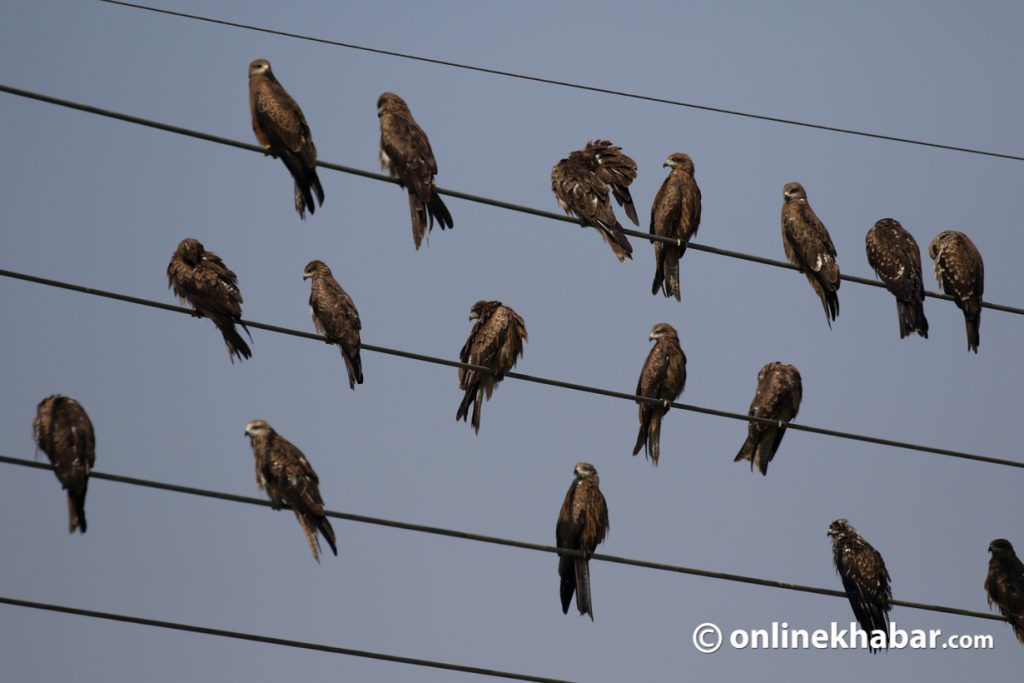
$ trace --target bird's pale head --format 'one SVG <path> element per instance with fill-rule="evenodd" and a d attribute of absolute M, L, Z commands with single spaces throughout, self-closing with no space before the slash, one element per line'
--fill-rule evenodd
<path fill-rule="evenodd" d="M 303 280 L 320 276 L 331 276 L 331 269 L 321 260 L 313 260 L 306 264 L 303 273 Z"/>
<path fill-rule="evenodd" d="M 269 61 L 265 59 L 256 59 L 250 63 L 248 73 L 250 77 L 271 73 L 271 66 Z"/>
<path fill-rule="evenodd" d="M 184 238 L 179 244 L 175 253 L 187 263 L 194 266 L 200 262 L 205 251 L 204 246 L 196 238 Z"/>
<path fill-rule="evenodd" d="M 807 196 L 805 190 L 801 184 L 797 182 L 790 182 L 785 185 L 783 191 L 784 197 L 784 201 L 788 202 L 791 201 L 805 200 L 806 202 Z"/>
<path fill-rule="evenodd" d="M 951 230 L 947 230 L 939 233 L 929 244 L 929 255 L 933 260 L 937 259 L 943 247 L 945 242 L 952 238 L 955 232 Z"/>
<path fill-rule="evenodd" d="M 649 340 L 657 340 L 663 337 L 670 336 L 678 336 L 677 332 L 673 326 L 667 323 L 662 322 L 654 325 L 651 329 L 649 335 Z"/>
<path fill-rule="evenodd" d="M 580 462 L 575 465 L 574 472 L 576 478 L 581 479 L 592 478 L 597 478 L 597 470 L 591 463 L 585 462 Z"/>
<path fill-rule="evenodd" d="M 828 528 L 827 535 L 836 542 L 855 532 L 855 530 L 845 518 L 838 518 L 831 523 Z"/>
<path fill-rule="evenodd" d="M 390 111 L 409 111 L 408 105 L 401 97 L 394 93 L 390 92 L 384 92 L 378 97 L 377 106 L 378 118 L 384 113 Z"/>
<path fill-rule="evenodd" d="M 245 434 L 251 438 L 257 437 L 268 434 L 273 430 L 266 421 L 261 419 L 257 419 L 249 422 L 245 428 Z"/>
<path fill-rule="evenodd" d="M 663 167 L 669 167 L 687 172 L 692 175 L 694 171 L 694 166 L 691 158 L 688 154 L 682 153 L 674 153 L 667 158 L 663 164 Z"/>
<path fill-rule="evenodd" d="M 483 318 L 490 314 L 495 309 L 502 305 L 500 301 L 496 301 L 478 300 L 471 308 L 469 318 L 471 320 L 475 320 Z"/>
<path fill-rule="evenodd" d="M 1005 539 L 995 539 L 990 544 L 988 549 L 994 556 L 1007 555 L 1015 555 L 1014 549 L 1009 541 Z"/>

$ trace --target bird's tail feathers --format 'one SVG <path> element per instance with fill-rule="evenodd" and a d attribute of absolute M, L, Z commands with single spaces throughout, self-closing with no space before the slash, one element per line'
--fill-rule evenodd
<path fill-rule="evenodd" d="M 86 487 L 84 484 L 81 490 L 76 492 L 69 490 L 67 495 L 69 519 L 69 533 L 73 533 L 78 530 L 85 534 L 87 527 L 85 509 Z"/>
<path fill-rule="evenodd" d="M 414 192 L 410 191 L 408 197 L 415 249 L 419 250 L 423 240 L 428 234 L 430 230 L 430 226 L 428 223 L 428 217 L 425 205 L 417 196 Z"/>
<path fill-rule="evenodd" d="M 559 561 L 560 589 L 560 597 L 563 614 L 567 614 L 572 601 L 573 596 L 576 590 L 575 572 L 574 563 L 574 558 L 567 556 L 560 556 Z"/>
<path fill-rule="evenodd" d="M 321 515 L 316 518 L 316 526 L 327 542 L 334 556 L 338 555 L 335 532 L 329 521 L 325 516 Z"/>
<path fill-rule="evenodd" d="M 233 363 L 236 357 L 240 360 L 251 358 L 252 354 L 251 349 L 238 332 L 232 320 L 215 319 L 214 321 L 218 328 L 221 332 L 229 353 L 229 357 Z"/>
<path fill-rule="evenodd" d="M 362 384 L 364 380 L 363 377 L 360 352 L 358 346 L 351 355 L 341 346 L 341 352 L 346 367 L 350 389 L 354 389 L 356 384 Z"/>
<path fill-rule="evenodd" d="M 466 390 L 463 398 L 457 411 L 456 420 L 467 420 L 470 406 L 474 407 L 471 425 L 478 434 L 480 418 L 479 405 L 483 400 L 480 380 L 478 380 L 470 385 Z"/>
<path fill-rule="evenodd" d="M 651 418 L 651 410 L 644 404 L 640 409 L 640 425 L 637 438 L 632 453 L 633 456 L 638 455 L 641 449 L 646 447 L 648 431 Z"/>
<path fill-rule="evenodd" d="M 431 225 L 436 220 L 442 230 L 449 229 L 454 227 L 453 219 L 448 209 L 435 189 L 434 189 L 430 200 L 427 206 Z"/>
<path fill-rule="evenodd" d="M 620 262 L 632 258 L 632 247 L 627 238 L 620 224 L 616 221 L 610 224 L 600 220 L 596 225 L 602 237 L 611 248 Z"/>
<path fill-rule="evenodd" d="M 594 619 L 591 598 L 591 590 L 588 560 L 578 556 L 574 561 L 577 609 L 580 615 L 586 614 L 593 620 Z"/>
<path fill-rule="evenodd" d="M 923 302 L 906 302 L 897 300 L 897 305 L 899 317 L 900 333 L 901 339 L 915 332 L 924 338 L 928 338 L 928 333 L 929 325 L 924 313 Z"/>
<path fill-rule="evenodd" d="M 310 519 L 296 508 L 294 512 L 297 519 L 302 527 L 315 561 L 318 563 L 320 562 L 320 553 L 321 549 L 316 529 L 313 525 Z"/>
<path fill-rule="evenodd" d="M 980 326 L 981 302 L 976 300 L 964 301 L 962 307 L 964 315 L 968 344 L 968 350 L 977 353 L 980 342 Z"/>

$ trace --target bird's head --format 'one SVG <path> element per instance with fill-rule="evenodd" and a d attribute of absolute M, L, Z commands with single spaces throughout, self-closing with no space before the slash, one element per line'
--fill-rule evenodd
<path fill-rule="evenodd" d="M 845 537 L 849 534 L 855 531 L 854 529 L 845 518 L 838 518 L 831 523 L 828 528 L 827 534 L 835 542 Z"/>
<path fill-rule="evenodd" d="M 654 325 L 651 329 L 649 335 L 649 340 L 657 340 L 666 336 L 678 336 L 674 327 L 667 323 L 662 322 Z"/>
<path fill-rule="evenodd" d="M 313 260 L 306 264 L 303 273 L 303 280 L 304 280 L 318 276 L 331 275 L 330 269 L 322 260 Z"/>
<path fill-rule="evenodd" d="M 1011 543 L 1005 539 L 995 539 L 989 545 L 988 549 L 994 556 L 1003 555 L 1013 555 L 1015 554 Z"/>
<path fill-rule="evenodd" d="M 176 251 L 177 255 L 190 265 L 195 266 L 200 262 L 205 252 L 204 246 L 196 238 L 184 238 L 179 244 Z"/>
<path fill-rule="evenodd" d="M 952 236 L 953 231 L 948 230 L 940 232 L 930 243 L 928 251 L 930 258 L 934 260 L 937 259 L 941 251 L 945 241 Z"/>
<path fill-rule="evenodd" d="M 378 97 L 377 106 L 378 118 L 386 111 L 393 111 L 400 110 L 409 111 L 407 104 L 400 96 L 392 92 L 384 92 Z"/>
<path fill-rule="evenodd" d="M 485 317 L 495 309 L 502 305 L 500 301 L 495 301 L 479 300 L 471 308 L 469 316 L 469 320 L 477 320 Z"/>
<path fill-rule="evenodd" d="M 245 435 L 252 438 L 268 434 L 273 430 L 266 421 L 261 419 L 257 419 L 249 422 L 245 428 Z"/>
<path fill-rule="evenodd" d="M 807 198 L 806 193 L 802 185 L 797 182 L 790 182 L 785 185 L 783 191 L 785 202 L 804 200 L 805 202 Z"/>
<path fill-rule="evenodd" d="M 587 462 L 580 462 L 575 465 L 574 472 L 576 479 L 584 479 L 593 477 L 597 478 L 597 470 L 593 465 Z"/>
<path fill-rule="evenodd" d="M 663 164 L 663 167 L 668 167 L 685 171 L 692 175 L 694 171 L 694 166 L 691 158 L 688 154 L 682 153 L 674 153 L 667 158 Z"/>
<path fill-rule="evenodd" d="M 250 63 L 248 73 L 250 77 L 271 73 L 271 66 L 269 61 L 265 59 L 256 59 Z"/>

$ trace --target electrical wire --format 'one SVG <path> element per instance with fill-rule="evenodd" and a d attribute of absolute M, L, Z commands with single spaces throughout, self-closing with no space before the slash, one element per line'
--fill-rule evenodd
<path fill-rule="evenodd" d="M 356 514 L 325 510 L 324 515 L 330 518 L 415 532 L 553 554 L 582 557 L 581 551 L 493 536 Z M 599 553 L 593 553 L 587 556 L 593 560 L 682 574 L 847 599 L 843 591 L 774 580 Z M 89 478 L 195 496 L 271 508 L 271 501 L 217 491 L 93 471 Z M 892 605 L 921 610 L 995 621 L 1007 621 L 1004 617 L 995 614 L 925 603 L 894 599 Z M 42 470 L 53 470 L 52 466 L 46 463 L 0 455 L 0 463 Z"/>
<path fill-rule="evenodd" d="M 848 135 L 1011 160 L 1024 162 L 1024 156 L 1007 153 L 990 151 L 851 129 L 729 109 L 640 94 L 520 73 L 472 65 L 360 45 L 274 29 L 138 4 L 119 0 L 99 0 L 104 3 L 235 28 L 382 55 L 428 63 L 442 66 L 585 91 L 686 108 L 725 115 Z"/>
<path fill-rule="evenodd" d="M 826 436 L 927 453 L 1024 469 L 1024 462 L 854 433 L 790 422 L 785 425 L 788 430 L 802 431 Z M 110 299 L 194 316 L 194 310 L 184 307 L 46 278 L 0 268 L 0 276 Z M 516 372 L 505 372 L 503 377 L 635 402 L 642 402 L 654 405 L 667 405 L 664 400 Z M 451 367 L 468 369 L 497 375 L 492 368 L 377 345 L 361 343 L 362 350 Z M 745 414 L 677 402 L 667 402 L 672 408 L 747 422 L 777 425 L 778 421 Z M 324 336 L 317 334 L 256 321 L 240 320 L 248 327 L 286 335 L 327 342 Z"/>
<path fill-rule="evenodd" d="M 409 657 L 269 636 L 127 615 L 0 596 L 0 603 L 14 606 L 158 628 L 300 649 L 400 663 L 420 667 L 441 669 L 501 678 L 542 683 L 572 683 L 563 679 L 558 679 Z"/>
<path fill-rule="evenodd" d="M 0 92 L 59 106 L 219 144 L 266 155 L 266 151 L 261 147 L 224 137 L 101 108 L 18 88 L 0 83 Z M 580 219 L 539 209 L 463 192 L 437 187 L 439 194 L 499 208 L 575 225 L 586 226 Z M 691 242 L 687 242 L 687 249 L 694 250 L 790 270 L 800 270 L 795 266 L 787 262 Z M 330 170 L 394 184 L 398 184 L 397 180 L 385 175 L 348 166 L 317 160 L 317 166 Z M 629 229 L 623 229 L 624 234 L 653 242 L 677 244 L 677 239 L 666 237 Z M 980 305 L 985 308 L 1024 316 L 1024 308 L 994 303 L 985 301 Z M 862 277 L 842 274 L 840 280 L 884 289 L 884 285 L 878 281 Z M 926 297 L 950 301 L 955 301 L 953 297 L 942 293 L 925 290 Z"/>

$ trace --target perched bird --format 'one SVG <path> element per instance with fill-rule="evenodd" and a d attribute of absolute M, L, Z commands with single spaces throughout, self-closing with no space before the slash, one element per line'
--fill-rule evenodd
<path fill-rule="evenodd" d="M 488 301 L 480 300 L 471 307 L 469 319 L 476 321 L 465 344 L 459 353 L 461 362 L 487 367 L 499 373 L 482 372 L 464 368 L 459 368 L 459 386 L 465 393 L 456 415 L 456 420 L 466 420 L 471 405 L 473 409 L 471 423 L 475 432 L 479 433 L 481 405 L 485 397 L 489 400 L 495 388 L 505 373 L 511 370 L 523 353 L 523 343 L 529 340 L 524 319 L 512 309 L 498 301 Z"/>
<path fill-rule="evenodd" d="M 336 537 L 333 528 L 324 514 L 324 504 L 320 494 L 318 476 L 302 452 L 278 433 L 265 420 L 257 419 L 246 424 L 245 433 L 249 438 L 255 460 L 257 485 L 266 492 L 275 511 L 286 505 L 291 507 L 306 536 L 315 560 L 319 563 L 320 547 L 317 531 L 324 536 L 333 554 L 337 555 Z"/>
<path fill-rule="evenodd" d="M 609 528 L 608 510 L 605 499 L 599 488 L 599 479 L 595 466 L 586 462 L 579 462 L 574 469 L 575 478 L 570 485 L 560 510 L 556 526 L 556 547 L 580 551 L 585 555 L 581 557 L 559 555 L 560 596 L 563 614 L 567 614 L 574 592 L 579 615 L 588 614 L 593 622 L 589 565 L 589 557 L 606 536 Z"/>
<path fill-rule="evenodd" d="M 786 424 L 797 416 L 802 396 L 802 385 L 800 372 L 795 366 L 776 362 L 768 362 L 759 372 L 757 389 L 748 411 L 748 416 L 769 419 L 774 423 L 748 422 L 748 436 L 733 462 L 748 460 L 751 464 L 751 471 L 756 465 L 762 474 L 766 475 L 769 464 L 777 452 L 786 431 Z"/>
<path fill-rule="evenodd" d="M 663 165 L 672 168 L 656 195 L 651 211 L 650 234 L 678 240 L 677 244 L 654 241 L 656 268 L 651 294 L 656 295 L 660 287 L 666 297 L 674 296 L 678 302 L 681 298 L 679 278 L 679 262 L 685 252 L 688 241 L 697 234 L 701 217 L 701 192 L 694 178 L 694 165 L 688 154 L 676 153 L 669 156 Z"/>
<path fill-rule="evenodd" d="M 830 524 L 827 534 L 832 539 L 834 564 L 841 579 L 855 616 L 862 629 L 868 633 L 870 651 L 874 653 L 880 649 L 874 641 L 876 631 L 882 633 L 881 641 L 888 650 L 889 613 L 892 605 L 890 578 L 881 555 L 845 519 L 839 518 Z"/>
<path fill-rule="evenodd" d="M 632 248 L 612 210 L 609 198 L 609 190 L 636 226 L 640 224 L 628 187 L 636 176 L 637 163 L 608 140 L 589 141 L 583 150 L 574 151 L 567 157 L 560 160 L 551 170 L 552 189 L 561 207 L 567 214 L 575 216 L 583 221 L 585 225 L 597 228 L 620 262 L 631 257 Z"/>
<path fill-rule="evenodd" d="M 659 461 L 661 420 L 670 408 L 669 404 L 677 398 L 684 389 L 686 378 L 686 358 L 680 344 L 677 332 L 670 324 L 662 322 L 653 326 L 648 338 L 655 341 L 643 365 L 635 393 L 639 396 L 658 399 L 660 404 L 638 401 L 640 426 L 633 452 L 634 457 L 641 449 L 645 447 L 645 454 L 656 467 Z"/>
<path fill-rule="evenodd" d="M 995 539 L 989 546 L 989 550 L 992 554 L 985 583 L 985 588 L 989 605 L 996 603 L 1002 615 L 1007 618 L 1013 628 L 1018 641 L 1024 645 L 1024 565 L 1016 555 L 1010 542 L 1005 539 Z"/>
<path fill-rule="evenodd" d="M 868 261 L 886 288 L 896 297 L 901 339 L 915 332 L 924 338 L 928 337 L 928 323 L 923 310 L 924 292 L 920 251 L 915 238 L 895 219 L 882 218 L 866 234 L 866 249 Z"/>
<path fill-rule="evenodd" d="M 377 106 L 381 134 L 379 155 L 382 167 L 408 191 L 409 203 L 415 247 L 419 249 L 423 239 L 431 230 L 436 219 L 442 230 L 453 227 L 453 218 L 437 191 L 435 181 L 438 168 L 428 137 L 415 120 L 405 101 L 395 93 L 385 92 L 378 97 Z"/>
<path fill-rule="evenodd" d="M 929 255 L 934 261 L 936 280 L 945 293 L 951 296 L 964 315 L 969 351 L 977 352 L 980 341 L 980 319 L 984 286 L 984 267 L 981 255 L 972 241 L 962 232 L 948 230 L 942 232 L 933 239 L 929 246 Z"/>
<path fill-rule="evenodd" d="M 36 416 L 33 421 L 34 438 L 38 449 L 44 452 L 53 466 L 56 475 L 68 495 L 69 532 L 73 533 L 77 529 L 84 533 L 87 529 L 85 502 L 90 472 L 95 462 L 95 437 L 92 423 L 81 405 L 74 399 L 57 394 L 46 397 L 38 404 Z"/>
<path fill-rule="evenodd" d="M 281 159 L 294 179 L 295 186 L 294 197 L 295 208 L 301 219 L 305 219 L 305 210 L 315 214 L 314 192 L 320 206 L 324 202 L 324 192 L 316 171 L 317 153 L 309 127 L 299 106 L 280 84 L 272 72 L 270 62 L 264 59 L 257 59 L 249 64 L 249 97 L 253 130 L 260 145 L 271 155 Z"/>
<path fill-rule="evenodd" d="M 784 186 L 784 201 L 781 214 L 783 244 L 787 259 L 803 273 L 821 300 L 829 327 L 840 311 L 837 293 L 841 283 L 839 267 L 835 260 L 837 254 L 828 231 L 808 203 L 806 192 L 801 184 L 792 181 Z"/>
<path fill-rule="evenodd" d="M 232 364 L 236 357 L 240 359 L 252 357 L 251 350 L 235 328 L 236 322 L 249 334 L 248 328 L 241 321 L 241 306 L 243 299 L 237 284 L 237 277 L 233 271 L 226 267 L 220 257 L 206 250 L 200 242 L 192 237 L 181 240 L 167 267 L 168 284 L 182 304 L 190 304 L 195 310 L 195 316 L 209 318 L 219 329 L 227 346 Z"/>
<path fill-rule="evenodd" d="M 347 370 L 350 388 L 354 389 L 356 383 L 363 384 L 363 377 L 360 353 L 360 337 L 361 325 L 358 312 L 351 298 L 334 278 L 330 269 L 325 263 L 319 260 L 313 260 L 306 265 L 303 274 L 303 279 L 311 279 L 311 288 L 309 302 L 312 318 L 317 331 L 326 337 L 329 343 L 339 345 Z"/>

